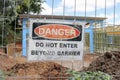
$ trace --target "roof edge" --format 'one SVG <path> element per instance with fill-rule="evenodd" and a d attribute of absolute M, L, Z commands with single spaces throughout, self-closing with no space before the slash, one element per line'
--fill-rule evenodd
<path fill-rule="evenodd" d="M 103 17 L 91 17 L 85 16 L 87 17 L 83 16 L 68 16 L 54 15 L 35 15 L 25 14 L 21 14 L 20 13 L 19 18 L 40 18 L 53 19 L 64 19 L 75 20 L 73 19 L 77 20 L 81 19 L 84 20 L 104 20 L 108 18 Z"/>

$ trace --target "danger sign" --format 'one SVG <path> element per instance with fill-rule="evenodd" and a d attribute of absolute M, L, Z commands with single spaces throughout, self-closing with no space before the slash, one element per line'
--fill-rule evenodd
<path fill-rule="evenodd" d="M 53 21 L 43 22 L 42 21 L 36 22 L 35 20 L 31 20 L 30 32 L 29 37 L 30 37 L 28 41 L 28 60 L 82 60 L 83 52 L 83 33 L 84 35 L 83 25 L 81 24 L 68 22 L 64 23 L 66 22 L 60 22 L 62 21 L 58 22 L 54 21 L 54 24 Z"/>
<path fill-rule="evenodd" d="M 37 28 L 34 29 L 34 33 L 39 36 L 42 37 L 50 39 L 69 39 L 74 38 L 78 36 L 79 36 L 80 32 L 78 29 L 72 27 L 72 26 L 57 24 L 45 24 L 47 25 L 42 25 L 37 27 Z"/>

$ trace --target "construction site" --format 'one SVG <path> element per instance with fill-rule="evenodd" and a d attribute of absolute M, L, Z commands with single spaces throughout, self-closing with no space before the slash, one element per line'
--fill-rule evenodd
<path fill-rule="evenodd" d="M 56 0 L 45 1 L 41 0 L 22 0 L 24 1 L 18 0 L 0 0 L 0 6 L 1 10 L 0 11 L 0 80 L 120 80 L 120 26 L 115 15 L 117 13 L 119 1 L 114 0 L 110 3 L 113 6 L 109 6 L 107 0 L 103 1 L 104 5 L 104 9 L 103 7 L 99 9 L 100 5 L 99 0 L 94 0 L 93 3 L 86 0 L 78 0 L 70 1 L 74 2 L 68 5 L 66 4 L 70 2 L 67 0 L 60 0 L 61 3 Z M 108 8 L 110 8 L 112 7 L 112 18 L 109 18 L 107 15 Z M 93 12 L 88 10 L 89 5 L 94 3 Z M 43 12 L 49 8 L 43 5 L 47 4 L 50 6 L 51 2 L 51 9 L 47 12 Z M 82 7 L 84 7 L 84 11 L 80 8 L 78 4 L 81 4 Z M 67 12 L 67 7 L 68 10 L 73 9 L 71 13 Z M 105 15 L 103 16 L 96 16 L 100 13 Z M 56 6 L 58 3 L 61 7 Z M 61 12 L 58 8 L 62 8 Z M 70 5 L 74 6 L 71 9 Z M 51 15 L 46 13 L 51 12 Z M 110 21 L 111 25 L 107 22 Z M 81 12 L 77 12 L 78 9 Z"/>

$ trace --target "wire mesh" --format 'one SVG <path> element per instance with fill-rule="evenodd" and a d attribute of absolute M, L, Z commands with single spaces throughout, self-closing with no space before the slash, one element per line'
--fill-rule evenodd
<path fill-rule="evenodd" d="M 49 11 L 51 12 L 49 16 L 51 17 L 48 17 L 52 20 L 56 19 L 55 16 L 57 16 L 61 15 L 62 17 L 63 18 L 59 18 L 64 22 L 66 19 L 66 17 L 71 16 L 73 17 L 71 21 L 75 22 L 74 21 L 88 22 L 90 27 L 84 29 L 87 30 L 93 30 L 93 33 L 85 31 L 85 35 L 84 50 L 83 60 L 79 61 L 81 60 L 62 61 L 64 60 L 58 61 L 52 61 L 53 62 L 74 70 L 80 70 L 87 66 L 88 67 L 90 62 L 88 61 L 91 60 L 91 62 L 97 58 L 97 57 L 102 55 L 106 52 L 116 51 L 120 51 L 120 25 L 117 25 L 116 22 L 116 11 L 118 6 L 117 5 L 117 0 L 113 0 L 114 5 L 111 7 L 112 11 L 112 17 L 113 23 L 112 21 L 110 25 L 106 22 L 110 20 L 108 19 L 107 18 L 107 0 L 104 0 L 104 10 L 102 14 L 103 14 L 103 22 L 99 21 L 97 21 L 97 19 L 99 16 L 99 0 L 93 0 L 94 6 L 94 7 L 93 11 L 89 13 L 89 0 L 74 0 L 72 4 L 71 2 L 70 5 L 73 5 L 73 8 L 71 8 L 72 12 L 70 12 L 68 11 L 66 6 L 69 0 L 61 0 L 61 4 L 60 7 L 63 7 L 59 10 L 60 14 L 56 14 L 55 8 L 57 4 L 58 0 L 48 0 L 50 1 L 45 1 L 51 3 L 51 8 Z M 26 32 L 28 36 L 23 37 L 23 30 L 29 29 L 29 27 L 24 28 L 23 25 L 29 26 L 29 23 L 27 24 L 28 21 L 33 18 L 33 20 L 38 18 L 38 22 L 41 19 L 47 20 L 46 19 L 48 15 L 45 15 L 43 19 L 43 15 L 41 11 L 39 14 L 36 14 L 36 13 L 32 16 L 36 15 L 38 17 L 31 17 L 30 13 L 31 14 L 32 14 L 30 4 L 31 4 L 31 0 L 24 0 L 21 2 L 26 1 L 27 8 L 26 12 L 23 13 L 27 15 L 27 17 L 23 18 L 21 18 L 17 12 L 17 10 L 19 3 L 22 0 L 1 0 L 0 2 L 1 6 L 0 4 L 1 11 L 0 9 L 0 55 L 1 56 L 1 54 L 4 54 L 11 57 L 16 61 L 14 61 L 14 65 L 16 64 L 20 64 L 25 65 L 26 60 L 26 56 L 21 56 L 23 55 L 22 53 L 24 49 L 28 49 L 22 45 L 27 45 L 23 44 L 23 39 L 27 41 L 28 38 L 29 40 L 29 33 Z M 54 72 L 55 76 L 52 75 L 54 73 L 51 73 L 52 69 L 48 69 L 48 71 L 47 75 L 41 76 L 40 77 L 40 73 L 36 72 L 34 72 L 39 74 L 34 76 L 32 75 L 28 76 L 27 73 L 29 69 L 24 68 L 30 66 L 32 65 L 28 64 L 28 66 L 22 67 L 25 69 L 22 71 L 21 69 L 21 75 L 23 76 L 19 76 L 15 74 L 7 74 L 6 79 L 11 80 L 57 80 L 63 80 L 68 79 L 69 76 L 63 76 L 64 68 L 60 68 L 60 76 L 55 77 L 59 74 L 56 72 Z M 81 4 L 82 3 L 84 9 L 83 16 L 80 15 L 83 15 L 79 12 L 77 12 L 78 7 L 81 8 L 81 5 L 78 6 L 77 4 Z M 8 67 L 10 65 L 6 64 L 5 64 L 8 68 L 5 69 L 9 70 L 7 69 L 13 68 L 13 72 L 15 72 L 17 68 L 18 67 Z M 5 66 L 2 68 L 1 66 L 3 66 L 1 62 L 0 61 L 0 69 L 3 69 L 4 71 Z M 91 37 L 90 33 L 93 35 L 93 42 L 91 42 Z M 93 15 L 89 17 L 92 19 L 88 20 L 88 18 L 86 18 L 90 15 L 88 14 Z M 1 57 L 1 60 L 4 60 L 4 57 Z M 81 21 L 80 17 L 84 17 Z M 53 67 L 53 65 L 49 65 L 49 67 Z M 120 75 L 112 75 L 115 76 L 120 76 Z M 27 20 L 25 24 L 24 20 Z M 36 66 L 41 68 L 41 67 L 36 65 Z M 46 61 L 41 61 L 42 62 L 46 62 Z M 35 68 L 38 69 L 39 72 L 39 68 Z M 13 11 L 10 13 L 8 12 Z M 48 62 L 51 62 L 51 61 L 47 61 Z M 38 1 L 36 0 L 35 0 L 36 2 Z M 2 77 L 1 74 L 0 77 Z M 8 77 L 11 76 L 13 77 Z"/>

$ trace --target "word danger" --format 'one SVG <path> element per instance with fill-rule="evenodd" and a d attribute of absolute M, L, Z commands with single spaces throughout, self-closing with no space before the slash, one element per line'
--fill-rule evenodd
<path fill-rule="evenodd" d="M 61 36 L 62 35 L 67 36 L 74 35 L 75 37 L 75 30 L 71 29 L 54 29 L 46 28 L 48 29 L 40 28 L 39 29 L 39 33 L 37 34 L 42 35 L 60 35 Z"/>

